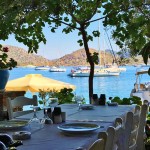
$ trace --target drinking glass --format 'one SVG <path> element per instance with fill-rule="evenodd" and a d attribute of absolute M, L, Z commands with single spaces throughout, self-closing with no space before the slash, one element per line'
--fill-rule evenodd
<path fill-rule="evenodd" d="M 58 104 L 58 98 L 49 98 L 50 102 L 49 101 L 49 106 L 52 110 L 53 113 L 54 107 L 56 107 Z"/>
<path fill-rule="evenodd" d="M 44 106 L 43 108 L 44 110 L 44 116 L 41 121 L 42 124 L 53 124 L 53 122 L 51 118 L 49 117 L 47 111 L 49 110 L 47 109 L 51 107 Z"/>
<path fill-rule="evenodd" d="M 76 96 L 76 101 L 78 105 L 78 109 L 79 108 L 78 110 L 82 110 L 81 109 L 82 104 L 81 106 L 82 103 L 84 98 L 82 97 L 84 96 Z"/>
<path fill-rule="evenodd" d="M 40 119 L 38 119 L 36 112 L 38 108 L 39 110 L 39 107 L 37 106 L 32 106 L 31 109 L 32 107 L 34 112 L 33 113 L 33 117 L 30 119 L 29 124 L 30 129 L 32 129 L 37 128 L 35 129 L 40 128 L 41 128 L 41 124 Z"/>

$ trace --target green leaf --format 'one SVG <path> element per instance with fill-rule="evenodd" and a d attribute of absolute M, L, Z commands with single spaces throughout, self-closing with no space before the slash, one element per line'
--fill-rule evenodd
<path fill-rule="evenodd" d="M 51 27 L 51 32 L 55 33 L 55 29 L 57 29 L 53 27 L 52 29 Z"/>
<path fill-rule="evenodd" d="M 87 37 L 88 42 L 89 41 L 93 41 L 93 37 L 89 35 Z"/>
<path fill-rule="evenodd" d="M 145 64 L 147 64 L 148 60 L 148 59 L 150 56 L 150 42 L 148 42 L 141 51 L 140 53 L 142 56 Z"/>
<path fill-rule="evenodd" d="M 68 17 L 64 17 L 64 21 L 66 22 L 70 22 L 69 21 Z"/>
<path fill-rule="evenodd" d="M 99 37 L 100 36 L 100 32 L 98 31 L 94 31 L 92 32 L 94 37 Z"/>
<path fill-rule="evenodd" d="M 78 40 L 77 42 L 78 42 L 80 46 L 83 46 L 83 44 L 82 40 Z"/>

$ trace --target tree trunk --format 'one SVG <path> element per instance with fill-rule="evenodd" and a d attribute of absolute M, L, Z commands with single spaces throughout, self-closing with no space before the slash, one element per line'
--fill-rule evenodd
<path fill-rule="evenodd" d="M 80 31 L 81 31 L 83 42 L 87 58 L 90 65 L 90 69 L 89 82 L 89 102 L 91 105 L 92 100 L 91 102 L 92 99 L 93 93 L 93 84 L 94 70 L 94 64 L 91 54 L 89 50 L 87 36 L 84 25 L 81 25 Z"/>

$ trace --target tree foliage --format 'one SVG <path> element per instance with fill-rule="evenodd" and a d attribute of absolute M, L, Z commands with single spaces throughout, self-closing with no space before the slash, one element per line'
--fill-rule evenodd
<path fill-rule="evenodd" d="M 55 32 L 60 26 L 64 25 L 62 32 L 68 34 L 76 30 L 78 31 L 79 40 L 77 41 L 80 46 L 84 46 L 88 61 L 90 65 L 89 88 L 89 98 L 91 98 L 93 93 L 93 86 L 94 66 L 97 62 L 97 54 L 91 54 L 89 50 L 88 42 L 93 40 L 94 37 L 98 37 L 100 34 L 98 30 L 93 30 L 92 32 L 88 32 L 88 28 L 92 23 L 101 19 L 105 19 L 103 22 L 104 26 L 111 26 L 115 27 L 113 32 L 113 36 L 116 40 L 116 43 L 123 49 L 125 45 L 130 49 L 132 53 L 142 53 L 145 63 L 147 63 L 150 56 L 150 27 L 149 18 L 150 20 L 149 11 L 149 1 L 137 0 L 97 0 L 32 0 L 0 0 L 0 40 L 7 40 L 10 34 L 14 34 L 17 41 L 21 42 L 29 47 L 29 52 L 37 52 L 40 42 L 46 43 L 46 39 L 43 33 L 43 28 L 47 25 L 49 26 L 50 32 Z M 94 20 L 93 19 L 96 13 L 101 13 L 103 16 Z"/>
<path fill-rule="evenodd" d="M 114 27 L 113 32 L 113 37 L 116 41 L 116 44 L 119 45 L 122 50 L 129 50 L 132 55 L 135 55 L 140 54 L 143 56 L 143 60 L 145 64 L 147 64 L 150 57 L 150 1 L 148 0 L 131 0 L 133 1 L 127 0 L 111 0 L 111 1 L 107 3 L 104 7 L 105 8 L 104 13 L 106 16 L 103 22 L 105 27 L 106 26 L 110 25 L 108 26 Z"/>

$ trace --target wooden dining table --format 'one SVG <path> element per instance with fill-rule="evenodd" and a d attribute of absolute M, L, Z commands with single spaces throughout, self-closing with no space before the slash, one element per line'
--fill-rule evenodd
<path fill-rule="evenodd" d="M 126 112 L 133 111 L 135 107 L 135 105 L 128 105 L 110 106 L 104 105 L 106 106 L 94 106 L 93 109 L 89 110 L 85 110 L 79 109 L 78 105 L 74 104 L 63 104 L 58 106 L 61 107 L 62 112 L 66 112 L 66 122 L 63 122 L 59 124 L 44 124 L 44 126 L 45 127 L 34 130 L 30 129 L 32 128 L 27 127 L 23 130 L 31 131 L 31 138 L 27 140 L 23 140 L 23 145 L 18 147 L 17 146 L 17 150 L 42 150 L 40 149 L 47 150 L 87 150 L 92 143 L 97 139 L 98 133 L 102 131 L 106 131 L 109 126 L 113 126 L 116 118 L 121 117 L 125 119 Z M 89 123 L 98 125 L 101 127 L 92 132 L 73 134 L 67 134 L 59 129 L 58 128 L 59 125 L 62 125 L 68 123 L 80 123 Z M 33 113 L 22 116 L 21 116 L 16 119 L 27 120 L 32 119 Z M 43 115 L 43 110 L 39 110 L 41 111 L 37 111 L 37 116 L 38 118 L 42 118 L 44 114 Z M 15 130 L 13 131 L 8 131 L 8 132 L 11 136 Z M 20 131 L 24 129 L 19 129 L 19 131 Z"/>

